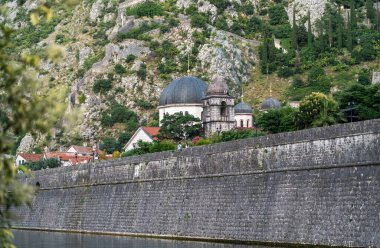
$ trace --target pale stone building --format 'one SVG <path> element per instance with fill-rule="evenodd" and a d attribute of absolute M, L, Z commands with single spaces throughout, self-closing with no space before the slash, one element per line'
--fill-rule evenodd
<path fill-rule="evenodd" d="M 191 76 L 185 76 L 174 80 L 163 90 L 160 96 L 159 107 L 158 106 L 160 126 L 165 114 L 172 114 L 180 112 L 193 115 L 201 120 L 206 136 L 208 136 L 213 133 L 217 133 L 230 130 L 240 126 L 242 120 L 243 122 L 242 128 L 253 128 L 252 107 L 245 103 L 240 103 L 234 106 L 234 97 L 230 95 L 228 86 L 221 77 L 217 77 L 208 85 L 199 78 Z"/>
<path fill-rule="evenodd" d="M 253 111 L 251 106 L 243 102 L 241 102 L 234 107 L 235 115 L 235 121 L 236 127 L 241 128 L 252 128 L 253 126 L 253 120 L 252 111 Z"/>
<path fill-rule="evenodd" d="M 205 98 L 203 98 L 203 109 L 202 120 L 204 131 L 206 136 L 224 131 L 229 131 L 235 127 L 234 98 L 229 93 L 229 89 L 227 85 L 222 78 L 216 77 L 211 84 L 209 84 Z"/>

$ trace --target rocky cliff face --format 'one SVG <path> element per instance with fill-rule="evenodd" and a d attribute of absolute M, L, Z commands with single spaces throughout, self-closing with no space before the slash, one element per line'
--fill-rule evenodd
<path fill-rule="evenodd" d="M 186 10 L 195 4 L 199 13 L 208 14 L 212 24 L 220 13 L 220 9 L 210 1 L 201 0 L 197 1 L 186 0 L 170 1 L 160 1 L 167 6 L 166 15 L 152 18 L 128 16 L 125 9 L 141 4 L 144 0 L 123 1 L 85 0 L 73 10 L 57 9 L 55 14 L 59 20 L 50 33 L 34 45 L 34 49 L 42 49 L 55 41 L 65 49 L 65 56 L 57 65 L 42 61 L 40 75 L 47 83 L 47 92 L 58 89 L 62 96 L 56 100 L 68 106 L 66 115 L 57 126 L 64 129 L 64 135 L 70 136 L 79 135 L 90 141 L 113 132 L 101 125 L 101 114 L 115 102 L 128 107 L 137 113 L 142 124 L 152 120 L 161 90 L 174 78 L 185 75 L 188 65 L 191 74 L 207 80 L 218 74 L 226 79 L 234 95 L 240 97 L 242 84 L 248 84 L 254 77 L 255 66 L 258 62 L 258 51 L 259 41 L 252 38 L 247 39 L 240 36 L 217 28 L 213 25 L 207 24 L 204 28 L 194 27 Z M 27 25 L 27 18 L 22 19 L 20 13 L 26 14 L 37 5 L 37 0 L 28 0 L 20 6 L 15 0 L 7 2 L 14 25 L 20 30 Z M 310 9 L 313 22 L 322 15 L 326 1 L 306 0 L 295 0 L 299 16 L 303 16 Z M 240 14 L 238 5 L 253 5 L 257 10 L 264 3 L 258 0 L 232 1 L 230 6 L 222 11 L 228 25 L 232 25 Z M 168 64 L 168 58 L 159 55 L 155 45 L 170 42 L 176 51 L 171 58 L 175 68 L 163 74 L 159 67 Z M 94 93 L 93 87 L 97 80 L 111 80 L 112 88 L 102 94 Z M 118 39 L 120 33 L 127 34 L 143 25 L 150 27 L 140 33 L 145 37 L 130 37 Z M 121 73 L 115 73 L 116 64 L 126 69 Z M 290 19 L 292 18 L 292 3 L 287 8 Z M 149 108 L 140 106 L 141 101 L 150 103 Z M 208 34 L 200 39 L 195 35 L 203 32 Z M 175 25 L 169 25 L 170 19 L 175 21 Z M 186 57 L 191 57 L 189 65 Z M 163 27 L 170 27 L 164 31 Z M 141 76 L 145 69 L 145 76 Z"/>

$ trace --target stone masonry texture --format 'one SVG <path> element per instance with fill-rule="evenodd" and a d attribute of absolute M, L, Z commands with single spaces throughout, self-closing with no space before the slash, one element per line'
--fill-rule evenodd
<path fill-rule="evenodd" d="M 281 243 L 357 247 L 380 246 L 380 120 L 367 121 L 286 133 L 186 149 L 180 152 L 156 153 L 99 163 L 38 171 L 34 177 L 21 176 L 19 180 L 34 184 L 39 183 L 40 187 L 30 208 L 25 207 L 14 209 L 19 218 L 13 225 L 22 228 L 164 236 Z"/>

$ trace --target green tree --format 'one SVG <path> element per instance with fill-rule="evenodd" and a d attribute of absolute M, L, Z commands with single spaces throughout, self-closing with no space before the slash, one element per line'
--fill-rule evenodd
<path fill-rule="evenodd" d="M 124 66 L 120 64 L 116 64 L 114 69 L 115 71 L 115 73 L 119 74 L 123 74 L 127 71 L 126 70 Z"/>
<path fill-rule="evenodd" d="M 44 159 L 38 160 L 40 161 L 26 163 L 26 167 L 33 171 L 50 168 L 55 168 L 60 166 L 61 164 L 59 160 L 55 158 L 50 158 L 48 159 Z"/>
<path fill-rule="evenodd" d="M 134 15 L 138 17 L 142 17 L 144 16 L 151 17 L 151 18 L 155 16 L 162 16 L 164 13 L 164 11 L 161 6 L 157 3 L 153 1 L 147 1 L 145 2 L 144 2 L 134 6 L 135 7 L 127 8 L 126 10 L 126 14 L 127 16 Z"/>
<path fill-rule="evenodd" d="M 107 137 L 103 139 L 101 144 L 100 145 L 100 149 L 102 150 L 104 150 L 108 153 L 106 154 L 111 154 L 115 151 L 120 151 L 121 149 L 121 145 L 115 138 L 111 137 Z"/>
<path fill-rule="evenodd" d="M 308 47 L 311 48 L 313 44 L 312 41 L 313 43 L 313 37 L 311 23 L 310 11 L 308 11 L 308 21 L 307 19 L 308 23 Z"/>
<path fill-rule="evenodd" d="M 61 114 L 57 109 L 52 106 L 54 95 L 49 98 L 40 97 L 42 83 L 32 76 L 34 74 L 34 70 L 38 68 L 39 60 L 37 56 L 25 54 L 13 54 L 14 44 L 12 37 L 16 33 L 7 22 L 6 14 L 2 8 L 0 11 L 0 207 L 0 247 L 13 248 L 12 244 L 11 219 L 11 209 L 18 206 L 31 202 L 33 197 L 34 188 L 16 180 L 17 170 L 14 166 L 12 159 L 8 156 L 12 151 L 15 142 L 14 137 L 21 137 L 28 133 L 35 135 L 39 133 L 46 133 L 55 118 L 52 110 L 57 111 L 56 116 Z M 37 24 L 40 16 L 51 17 L 51 10 L 46 5 L 43 9 L 38 8 L 33 13 L 32 23 Z M 50 59 L 54 58 L 53 53 L 59 50 L 52 46 L 48 55 Z M 20 165 L 19 170 L 27 171 L 26 167 Z"/>
<path fill-rule="evenodd" d="M 266 112 L 262 112 L 257 116 L 256 121 L 257 125 L 265 131 L 272 133 L 276 133 L 293 131 L 296 130 L 295 122 L 294 117 L 295 119 L 295 109 L 289 106 L 286 106 L 279 109 L 271 109 Z"/>
<path fill-rule="evenodd" d="M 335 124 L 335 123 L 344 121 L 343 116 L 336 101 L 322 93 L 318 92 L 314 92 L 306 97 L 300 102 L 300 106 L 298 111 L 295 116 L 296 124 L 297 128 L 301 129 L 313 127 L 323 126 Z"/>
<path fill-rule="evenodd" d="M 112 89 L 112 81 L 109 79 L 100 79 L 96 80 L 93 86 L 93 92 L 95 93 L 99 93 L 104 94 Z"/>
<path fill-rule="evenodd" d="M 186 140 L 187 139 L 191 139 L 196 136 L 200 135 L 201 126 L 200 119 L 193 116 L 189 114 L 183 114 L 183 112 L 179 112 L 172 115 L 166 114 L 162 120 L 160 129 L 159 134 L 160 139 L 164 138 L 165 139 L 172 139 L 176 141 Z"/>
<path fill-rule="evenodd" d="M 374 7 L 374 1 L 372 0 L 366 0 L 366 15 L 369 20 L 373 23 L 375 24 L 376 22 L 376 11 Z"/>
<path fill-rule="evenodd" d="M 371 119 L 380 118 L 380 84 L 371 85 L 373 84 L 366 85 L 358 84 L 354 84 L 343 91 L 337 92 L 334 96 L 337 100 L 341 108 L 343 109 L 347 108 L 349 102 L 354 103 L 355 108 L 354 112 L 359 118 L 359 120 L 366 120 Z"/>
<path fill-rule="evenodd" d="M 292 46 L 295 51 L 298 50 L 298 40 L 297 31 L 296 14 L 296 9 L 294 5 L 293 10 L 293 18 L 292 35 Z"/>
<path fill-rule="evenodd" d="M 285 7 L 281 4 L 275 4 L 270 7 L 268 12 L 270 20 L 270 24 L 273 25 L 275 25 L 284 24 L 288 22 L 288 16 L 285 10 Z"/>

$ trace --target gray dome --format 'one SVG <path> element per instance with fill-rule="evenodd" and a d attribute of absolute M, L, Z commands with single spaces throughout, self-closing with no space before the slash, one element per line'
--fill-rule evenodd
<path fill-rule="evenodd" d="M 281 107 L 281 103 L 278 100 L 271 97 L 266 99 L 262 102 L 261 107 L 261 109 L 266 110 L 268 109 L 279 108 Z"/>
<path fill-rule="evenodd" d="M 207 89 L 207 84 L 197 77 L 186 76 L 184 77 L 178 78 L 172 81 L 161 93 L 160 98 L 159 104 L 160 106 L 172 104 L 200 103 L 201 105 L 202 100 L 205 96 L 205 93 Z"/>
<path fill-rule="evenodd" d="M 240 103 L 236 105 L 235 104 L 234 110 L 236 114 L 243 113 L 247 113 L 252 114 L 252 107 L 249 105 L 243 102 Z"/>
<path fill-rule="evenodd" d="M 207 91 L 207 95 L 227 95 L 229 91 L 229 89 L 223 78 L 222 78 L 219 76 L 218 76 L 214 78 L 213 82 L 208 85 Z"/>

